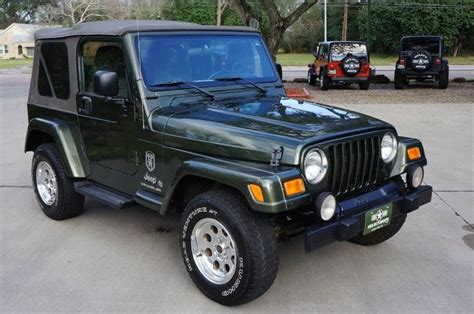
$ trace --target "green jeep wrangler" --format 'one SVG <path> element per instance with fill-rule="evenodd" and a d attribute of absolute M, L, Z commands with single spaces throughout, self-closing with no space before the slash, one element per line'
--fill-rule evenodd
<path fill-rule="evenodd" d="M 375 118 L 335 107 L 287 98 L 275 66 L 259 33 L 252 28 L 207 26 L 165 21 L 106 21 L 80 24 L 72 28 L 52 28 L 36 32 L 36 48 L 28 104 L 28 125 L 25 150 L 34 152 L 32 163 L 32 181 L 39 205 L 46 215 L 57 221 L 81 214 L 85 196 L 116 208 L 140 204 L 164 215 L 172 210 L 180 213 L 179 244 L 185 268 L 198 288 L 211 299 L 225 305 L 243 304 L 259 297 L 272 285 L 278 270 L 278 242 L 299 234 L 305 234 L 305 250 L 309 252 L 332 242 L 345 240 L 364 245 L 373 245 L 387 240 L 400 230 L 408 213 L 431 201 L 432 188 L 422 184 L 426 160 L 422 144 L 418 140 L 399 136 L 393 126 Z"/>

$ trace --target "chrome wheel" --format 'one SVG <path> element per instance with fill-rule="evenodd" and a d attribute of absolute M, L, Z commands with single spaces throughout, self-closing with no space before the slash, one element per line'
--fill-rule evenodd
<path fill-rule="evenodd" d="M 36 185 L 38 193 L 41 199 L 46 205 L 50 206 L 54 204 L 57 198 L 57 186 L 58 188 L 56 176 L 50 164 L 45 161 L 42 161 L 37 165 L 35 179 L 36 177 Z"/>
<path fill-rule="evenodd" d="M 237 256 L 237 248 L 231 235 L 227 229 L 219 222 L 212 218 L 204 218 L 197 222 L 193 229 L 191 236 L 191 248 L 194 261 L 201 274 L 210 282 L 219 285 L 225 284 L 231 280 L 236 270 Z"/>

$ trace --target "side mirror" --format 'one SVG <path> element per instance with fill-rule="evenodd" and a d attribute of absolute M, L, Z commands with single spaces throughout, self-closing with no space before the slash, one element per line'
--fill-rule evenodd
<path fill-rule="evenodd" d="M 281 64 L 277 63 L 275 63 L 275 67 L 280 78 L 281 79 L 283 79 L 282 72 L 282 68 Z"/>
<path fill-rule="evenodd" d="M 94 93 L 103 96 L 113 97 L 118 95 L 119 91 L 119 87 L 118 76 L 116 72 L 104 71 L 97 71 L 94 76 Z"/>

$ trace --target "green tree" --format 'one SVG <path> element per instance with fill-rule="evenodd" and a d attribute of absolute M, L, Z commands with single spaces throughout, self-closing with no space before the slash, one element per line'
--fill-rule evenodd
<path fill-rule="evenodd" d="M 446 45 L 455 55 L 459 53 L 464 43 L 472 34 L 474 30 L 474 9 L 472 5 L 455 5 L 449 4 L 449 1 L 431 1 L 424 4 L 410 3 L 406 3 L 402 5 L 385 6 L 379 5 L 371 7 L 371 50 L 384 53 L 395 53 L 398 48 L 400 37 L 408 35 L 440 35 L 444 37 Z M 365 6 L 358 15 L 359 29 L 362 38 L 367 40 L 367 7 Z"/>
<path fill-rule="evenodd" d="M 0 0 L 0 28 L 4 28 L 8 27 L 12 23 L 29 23 L 34 22 L 35 12 L 38 6 L 54 2 L 53 1 L 45 0 Z"/>

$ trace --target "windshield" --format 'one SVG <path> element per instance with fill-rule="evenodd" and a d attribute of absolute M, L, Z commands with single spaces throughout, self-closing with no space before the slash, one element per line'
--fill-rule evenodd
<path fill-rule="evenodd" d="M 198 85 L 206 82 L 225 83 L 218 78 L 240 77 L 255 82 L 276 81 L 277 77 L 271 60 L 260 37 L 256 35 L 207 35 L 141 35 L 136 37 L 136 47 L 141 60 L 141 68 L 144 81 L 148 89 L 161 84 L 176 82 L 190 82 Z"/>
<path fill-rule="evenodd" d="M 331 60 L 334 61 L 340 61 L 350 53 L 355 56 L 359 57 L 363 57 L 367 58 L 367 47 L 365 44 L 359 43 L 335 43 L 331 44 L 331 51 L 330 49 L 331 56 Z"/>
<path fill-rule="evenodd" d="M 402 40 L 401 46 L 402 54 L 405 55 L 409 55 L 413 52 L 419 50 L 424 50 L 428 51 L 431 55 L 438 55 L 440 50 L 440 40 L 435 38 L 406 38 Z"/>

